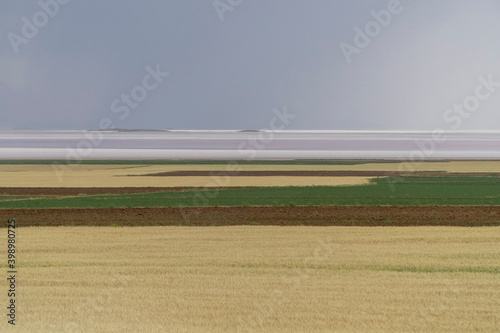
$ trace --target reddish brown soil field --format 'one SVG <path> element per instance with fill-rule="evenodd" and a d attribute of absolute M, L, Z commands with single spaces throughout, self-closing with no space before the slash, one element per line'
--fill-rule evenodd
<path fill-rule="evenodd" d="M 174 225 L 197 226 L 260 225 L 276 225 L 291 226 L 295 225 L 316 226 L 500 226 L 500 206 L 409 206 L 405 207 L 387 206 L 345 206 L 315 207 L 308 206 L 304 207 L 217 207 L 195 208 L 127 208 L 105 209 L 38 209 L 0 210 L 0 219 L 16 218 L 19 226 L 107 226 L 115 224 L 119 226 L 161 226 Z"/>
<path fill-rule="evenodd" d="M 134 175 L 136 176 L 163 176 L 167 177 L 180 176 L 210 176 L 214 175 L 235 176 L 253 176 L 257 177 L 266 176 L 309 177 L 395 177 L 418 176 L 496 176 L 500 176 L 500 173 L 491 173 L 479 172 L 475 173 L 471 172 L 456 172 L 434 171 L 398 172 L 400 171 L 316 171 L 212 171 L 199 170 L 195 171 L 177 171 L 140 175 Z"/>

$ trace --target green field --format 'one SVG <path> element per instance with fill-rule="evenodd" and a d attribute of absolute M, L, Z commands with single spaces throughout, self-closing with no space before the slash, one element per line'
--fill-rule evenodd
<path fill-rule="evenodd" d="M 0 208 L 20 209 L 35 208 L 104 208 L 127 207 L 229 206 L 313 206 L 336 205 L 365 205 L 369 206 L 384 205 L 404 206 L 421 205 L 500 205 L 500 178 L 496 177 L 410 177 L 406 178 L 376 178 L 369 185 L 332 187 L 282 187 L 260 188 L 196 190 L 110 195 L 82 195 L 70 197 L 25 196 L 19 197 L 0 194 Z"/>

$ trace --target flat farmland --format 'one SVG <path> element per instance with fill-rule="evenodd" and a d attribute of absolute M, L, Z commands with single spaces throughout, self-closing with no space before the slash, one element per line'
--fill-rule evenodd
<path fill-rule="evenodd" d="M 20 161 L 16 164 L 0 163 L 0 178 L 2 187 L 157 187 L 218 187 L 222 186 L 227 187 L 256 186 L 264 187 L 273 186 L 324 186 L 357 185 L 366 184 L 372 177 L 366 177 L 361 173 L 356 175 L 355 171 L 364 172 L 368 171 L 383 172 L 407 172 L 490 173 L 500 173 L 500 161 L 452 161 L 408 163 L 402 162 L 381 162 L 377 163 L 357 161 L 331 162 L 324 161 L 318 164 L 310 164 L 314 161 L 297 161 L 293 164 L 282 162 L 283 164 L 268 163 L 255 161 L 255 165 L 241 162 L 218 161 L 210 164 L 193 161 L 177 164 L 167 161 L 162 164 L 123 162 L 119 161 L 97 162 L 88 161 L 80 164 L 66 164 L 59 162 L 40 164 L 24 163 Z M 349 177 L 322 177 L 302 176 L 278 177 L 268 176 L 252 177 L 244 176 L 243 172 L 253 171 L 286 171 L 290 172 L 305 171 L 348 171 L 354 173 Z M 210 172 L 221 174 L 223 179 L 216 183 L 211 175 L 198 176 L 188 176 L 154 177 L 145 175 L 179 172 L 196 171 Z M 232 175 L 229 180 L 224 177 L 224 172 L 242 172 L 242 175 Z"/>
<path fill-rule="evenodd" d="M 7 187 L 4 193 L 0 187 L 0 208 L 9 209 L 80 208 L 164 207 L 231 206 L 229 207 L 248 206 L 374 206 L 386 205 L 399 206 L 454 205 L 458 206 L 491 205 L 500 205 L 500 177 L 457 177 L 447 176 L 445 177 L 382 177 L 373 179 L 369 184 L 350 186 L 327 186 L 289 187 L 279 186 L 263 188 L 257 187 L 232 189 L 223 187 L 178 190 L 161 189 L 157 192 L 112 194 L 101 194 L 87 195 L 83 189 L 78 196 L 72 189 L 73 195 L 22 195 L 17 187 L 17 195 L 10 194 Z"/>
<path fill-rule="evenodd" d="M 500 206 L 298 206 L 292 207 L 250 206 L 248 207 L 194 207 L 144 208 L 103 208 L 69 209 L 65 208 L 47 209 L 1 209 L 0 213 L 4 216 L 15 216 L 18 221 L 18 225 L 22 227 L 85 226 L 189 226 L 193 227 L 251 225 L 298 226 L 365 226 L 369 227 L 380 226 L 399 226 L 403 227 L 414 226 L 461 226 L 465 227 L 500 226 Z"/>
<path fill-rule="evenodd" d="M 210 166 L 206 169 L 198 165 L 162 166 L 134 165 L 74 165 L 54 167 L 54 165 L 0 165 L 1 187 L 56 187 L 79 188 L 106 187 L 218 187 L 242 187 L 255 186 L 259 187 L 282 186 L 334 186 L 367 184 L 371 177 L 356 176 L 346 177 L 316 177 L 312 176 L 300 177 L 286 177 L 264 176 L 259 177 L 237 176 L 225 177 L 217 179 L 211 175 L 195 176 L 176 176 L 172 177 L 156 176 L 147 176 L 151 174 L 174 171 L 199 170 L 209 171 L 225 170 L 224 165 Z M 261 166 L 261 170 L 265 170 L 265 166 Z"/>
<path fill-rule="evenodd" d="M 16 329 L 21 332 L 342 332 L 446 332 L 467 331 L 498 332 L 500 324 L 500 161 L 438 161 L 408 164 L 386 161 L 347 161 L 261 161 L 236 163 L 224 161 L 86 161 L 72 165 L 51 161 L 0 162 L 0 216 L 17 220 L 16 243 L 19 278 L 18 315 Z M 7 291 L 7 280 L 3 279 L 0 287 Z M 0 265 L 6 271 L 6 261 Z"/>
<path fill-rule="evenodd" d="M 447 332 L 468 331 L 497 332 L 500 325 L 500 228 L 416 227 L 401 228 L 317 227 L 246 227 L 137 227 L 133 228 L 81 227 L 20 228 L 17 235 L 20 256 L 19 324 L 15 328 L 20 332 L 227 332 L 314 332 L 337 331 L 403 332 L 418 331 Z M 7 289 L 6 280 L 2 279 L 1 288 Z"/>

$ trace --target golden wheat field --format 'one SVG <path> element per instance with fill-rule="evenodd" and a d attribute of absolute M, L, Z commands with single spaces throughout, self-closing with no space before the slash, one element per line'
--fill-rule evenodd
<path fill-rule="evenodd" d="M 189 176 L 163 177 L 159 176 L 141 176 L 146 174 L 170 171 L 183 171 L 197 169 L 198 165 L 165 166 L 131 165 L 77 165 L 60 169 L 55 169 L 49 165 L 29 165 L 16 167 L 5 165 L 0 165 L 0 177 L 3 187 L 221 187 L 239 187 L 256 186 L 260 187 L 277 186 L 329 186 L 360 185 L 369 183 L 370 177 L 311 177 L 249 176 L 233 177 Z M 224 164 L 213 170 L 226 170 Z"/>
<path fill-rule="evenodd" d="M 363 228 L 359 227 L 274 227 L 246 226 L 242 227 L 139 227 L 129 228 L 57 227 L 17 229 L 18 263 L 18 321 L 15 329 L 19 332 L 337 332 L 499 332 L 500 321 L 500 228 L 406 227 Z M 5 317 L 0 331 L 7 331 L 7 325 Z M 2 279 L 1 289 L 7 290 L 6 280 Z M 6 231 L 1 242 L 6 245 Z"/>
<path fill-rule="evenodd" d="M 185 187 L 213 187 L 226 186 L 230 187 L 261 186 L 320 186 L 361 185 L 369 182 L 370 177 L 279 177 L 271 176 L 249 177 L 244 176 L 231 177 L 222 185 L 219 180 L 209 176 L 161 177 L 142 175 L 174 171 L 219 171 L 223 172 L 229 170 L 250 171 L 366 171 L 400 171 L 404 172 L 423 171 L 472 172 L 500 172 L 500 161 L 450 161 L 446 162 L 398 163 L 371 163 L 351 165 L 243 165 L 223 163 L 215 165 L 191 164 L 167 165 L 66 165 L 62 164 L 48 165 L 0 165 L 0 177 L 3 187 Z"/>

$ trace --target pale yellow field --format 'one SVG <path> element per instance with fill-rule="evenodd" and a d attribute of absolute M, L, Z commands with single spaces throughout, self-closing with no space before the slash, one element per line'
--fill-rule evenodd
<path fill-rule="evenodd" d="M 246 165 L 221 161 L 221 164 L 214 165 L 210 164 L 149 165 L 131 164 L 133 165 L 85 165 L 79 164 L 67 166 L 63 164 L 49 165 L 0 165 L 0 172 L 50 172 L 61 171 L 62 174 L 72 171 L 108 170 L 114 174 L 125 175 L 131 175 L 172 171 L 189 170 L 211 170 L 216 171 L 233 170 L 236 168 L 243 171 L 256 171 L 260 170 L 269 171 L 273 170 L 280 171 L 310 170 L 327 171 L 343 170 L 388 171 L 406 171 L 415 169 L 417 171 L 437 171 L 460 172 L 500 172 L 500 161 L 457 161 L 435 162 L 410 162 L 406 161 L 398 163 L 369 163 L 353 165 L 268 165 L 264 164 Z"/>
<path fill-rule="evenodd" d="M 134 174 L 133 169 L 97 169 L 77 170 L 58 175 L 52 171 L 39 171 L 35 170 L 22 172 L 0 172 L 1 186 L 6 187 L 238 187 L 257 186 L 261 187 L 276 186 L 317 186 L 324 185 L 335 186 L 368 184 L 371 177 L 298 177 L 268 176 L 260 177 L 196 176 L 180 176 L 172 177 L 150 176 L 126 176 Z"/>
<path fill-rule="evenodd" d="M 500 228 L 407 227 L 403 228 L 315 227 L 250 227 L 153 227 L 111 228 L 55 227 L 18 229 L 18 318 L 16 332 L 355 332 L 499 332 L 500 323 Z M 1 279 L 0 289 L 7 291 L 6 279 Z M 5 315 L 0 331 L 8 331 Z M 6 244 L 6 232 L 2 232 L 1 243 Z"/>
<path fill-rule="evenodd" d="M 218 178 L 206 177 L 144 177 L 139 175 L 171 171 L 201 170 L 222 171 L 232 170 L 251 171 L 269 171 L 324 170 L 405 171 L 492 172 L 500 172 L 500 161 L 451 161 L 449 162 L 398 163 L 371 163 L 356 165 L 231 165 L 225 164 L 215 165 L 76 165 L 55 167 L 51 165 L 0 165 L 0 174 L 1 186 L 6 187 L 169 187 L 192 186 L 198 187 L 211 186 L 279 186 L 340 185 L 359 185 L 368 183 L 369 178 L 363 177 L 222 177 Z"/>
<path fill-rule="evenodd" d="M 18 166 L 0 165 L 0 172 L 1 186 L 6 187 L 187 187 L 216 187 L 225 186 L 229 187 L 254 186 L 307 186 L 326 185 L 335 186 L 368 184 L 370 177 L 278 177 L 274 176 L 256 177 L 231 177 L 225 176 L 213 177 L 209 176 L 171 177 L 137 176 L 154 173 L 181 170 L 191 170 L 198 165 L 174 166 L 150 166 L 128 165 L 121 166 L 101 165 L 79 165 L 57 168 L 50 165 L 24 165 Z"/>

